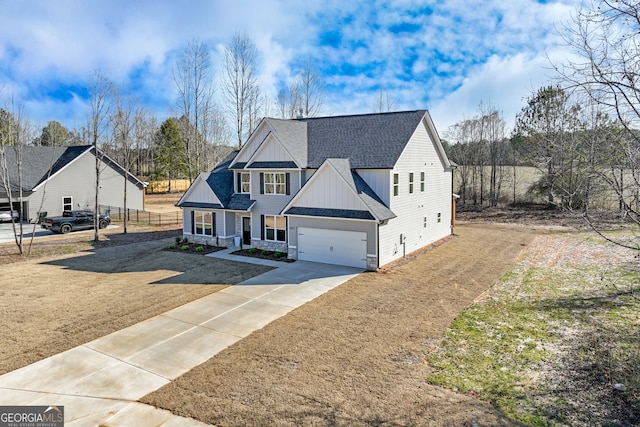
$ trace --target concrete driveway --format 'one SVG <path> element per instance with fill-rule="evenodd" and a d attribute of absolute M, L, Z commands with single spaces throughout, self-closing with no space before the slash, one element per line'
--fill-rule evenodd
<path fill-rule="evenodd" d="M 54 234 L 50 231 L 40 227 L 42 226 L 36 225 L 34 233 L 34 228 L 33 224 L 26 222 L 22 223 L 23 229 L 23 239 L 30 239 L 32 235 L 35 237 L 39 237 L 48 236 Z M 13 242 L 14 240 L 14 233 L 12 225 L 9 221 L 4 223 L 0 223 L 0 243 Z M 19 224 L 16 224 L 16 229 L 19 230 Z"/>
<path fill-rule="evenodd" d="M 243 338 L 318 296 L 327 292 L 359 274 L 360 269 L 324 264 L 299 261 L 293 263 L 280 263 L 278 268 L 122 330 L 4 375 L 0 377 L 0 405 L 22 405 L 65 406 L 65 426 L 109 425 L 164 426 L 202 426 L 200 422 L 175 416 L 169 412 L 136 402 L 140 398 L 159 388 Z"/>
<path fill-rule="evenodd" d="M 30 239 L 31 237 L 38 238 L 56 235 L 60 235 L 46 229 L 43 229 L 40 225 L 36 225 L 35 230 L 33 224 L 26 222 L 23 223 L 23 239 Z M 0 223 L 0 243 L 14 242 L 14 231 L 11 223 Z M 89 230 L 84 230 L 71 232 L 74 234 L 85 232 L 93 232 L 93 229 Z M 106 228 L 108 229 L 116 228 L 119 226 L 111 224 Z M 15 228 L 19 231 L 19 226 L 17 223 Z"/>

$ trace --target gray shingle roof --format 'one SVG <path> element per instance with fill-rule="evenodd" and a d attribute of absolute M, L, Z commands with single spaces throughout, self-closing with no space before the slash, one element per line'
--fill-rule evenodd
<path fill-rule="evenodd" d="M 388 169 L 393 168 L 409 140 L 423 118 L 426 114 L 426 110 L 347 116 L 341 116 L 300 119 L 307 123 L 308 157 L 308 167 L 317 168 L 328 158 L 349 158 L 352 168 L 359 169 L 373 168 Z"/>
<path fill-rule="evenodd" d="M 183 207 L 193 208 L 214 209 L 219 209 L 223 208 L 222 205 L 216 203 L 196 202 L 183 202 L 178 205 L 178 206 Z"/>
<path fill-rule="evenodd" d="M 90 146 L 54 147 L 32 146 L 22 146 L 22 190 L 27 192 L 31 191 L 40 184 L 59 171 L 76 158 L 91 148 Z M 10 146 L 4 147 L 12 191 L 18 191 L 18 181 L 17 154 L 16 147 Z M 0 191 L 4 193 L 4 186 L 1 186 Z"/>
<path fill-rule="evenodd" d="M 206 180 L 207 183 L 218 199 L 223 204 L 202 203 L 198 202 L 180 201 L 176 206 L 183 207 L 241 210 L 248 210 L 255 204 L 255 200 L 250 200 L 248 194 L 234 194 L 234 190 L 233 179 L 234 175 L 233 171 L 228 168 L 239 151 L 234 151 L 227 156 L 222 162 L 218 164 L 208 176 Z"/>
<path fill-rule="evenodd" d="M 258 162 L 253 162 L 247 166 L 247 168 L 260 169 L 267 169 L 271 168 L 282 169 L 297 169 L 298 167 L 295 162 L 279 161 L 256 161 Z"/>
<path fill-rule="evenodd" d="M 374 220 L 374 218 L 369 211 L 339 209 L 318 208 L 297 207 L 293 207 L 284 212 L 285 215 L 291 215 L 314 216 L 319 217 L 342 218 L 368 220 Z"/>
<path fill-rule="evenodd" d="M 226 205 L 226 208 L 232 210 L 239 210 L 246 211 L 250 209 L 256 202 L 255 200 L 251 200 L 248 194 L 234 194 L 230 199 Z"/>

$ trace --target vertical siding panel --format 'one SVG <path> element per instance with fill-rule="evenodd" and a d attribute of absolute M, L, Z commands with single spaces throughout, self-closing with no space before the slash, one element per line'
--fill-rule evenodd
<path fill-rule="evenodd" d="M 395 259 L 402 257 L 403 253 L 409 253 L 450 234 L 451 186 L 451 171 L 445 170 L 440 160 L 433 142 L 430 138 L 425 127 L 421 124 L 415 132 L 388 178 L 391 184 L 393 173 L 398 173 L 400 178 L 399 196 L 390 196 L 390 208 L 398 216 L 380 227 L 380 265 L 385 264 Z M 414 194 L 408 194 L 408 177 L 410 172 L 414 172 Z M 420 174 L 425 171 L 425 192 L 420 192 Z M 406 237 L 405 245 L 400 244 L 400 234 Z M 440 211 L 442 221 L 437 224 L 437 215 Z M 427 228 L 424 227 L 424 217 L 427 217 Z"/>

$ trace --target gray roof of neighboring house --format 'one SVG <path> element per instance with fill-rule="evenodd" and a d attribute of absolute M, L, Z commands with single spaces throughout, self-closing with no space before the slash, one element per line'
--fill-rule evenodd
<path fill-rule="evenodd" d="M 91 148 L 90 146 L 55 147 L 33 146 L 20 146 L 22 154 L 22 190 L 27 192 L 31 191 L 36 187 L 58 172 L 72 161 Z M 18 154 L 17 147 L 11 146 L 6 146 L 4 148 L 11 186 L 11 191 L 18 191 L 19 174 L 17 164 Z M 1 186 L 0 192 L 5 193 L 5 186 Z"/>
<path fill-rule="evenodd" d="M 22 153 L 22 191 L 30 192 L 56 174 L 84 153 L 93 149 L 92 145 L 84 145 L 80 146 L 58 147 L 34 146 L 20 146 Z M 6 146 L 4 149 L 6 157 L 12 191 L 18 191 L 18 184 L 17 151 L 15 146 Z M 122 174 L 126 173 L 123 168 L 105 154 L 102 158 L 102 162 L 109 165 Z M 127 178 L 141 188 L 146 185 L 132 174 L 127 173 Z M 0 188 L 0 193 L 5 193 L 4 184 Z"/>

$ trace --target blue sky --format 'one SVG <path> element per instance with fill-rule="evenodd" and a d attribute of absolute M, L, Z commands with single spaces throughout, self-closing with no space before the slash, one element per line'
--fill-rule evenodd
<path fill-rule="evenodd" d="M 536 1 L 532 0 L 421 0 L 352 1 L 338 0 L 190 0 L 182 2 L 162 0 L 110 1 L 62 0 L 4 1 L 0 18 L 0 87 L 5 100 L 9 95 L 23 103 L 26 115 L 39 125 L 56 119 L 70 128 L 83 126 L 87 112 L 85 84 L 91 71 L 99 69 L 116 83 L 130 88 L 161 121 L 170 116 L 175 97 L 171 71 L 172 65 L 189 40 L 197 38 L 210 46 L 214 69 L 221 69 L 224 47 L 236 31 L 245 32 L 256 44 L 260 53 L 259 80 L 263 92 L 274 102 L 279 88 L 293 80 L 304 61 L 309 61 L 320 71 L 325 83 L 325 112 L 331 115 L 374 112 L 380 87 L 384 87 L 398 110 L 429 109 L 440 134 L 444 134 L 450 125 L 476 114 L 480 102 L 491 103 L 501 109 L 509 127 L 529 94 L 552 79 L 548 57 L 559 62 L 569 55 L 553 28 L 569 21 L 581 0 Z"/>

